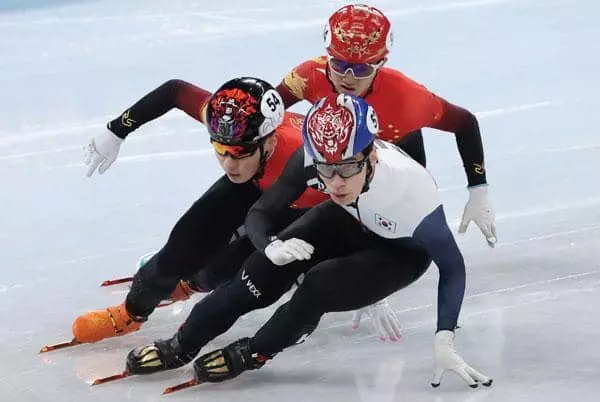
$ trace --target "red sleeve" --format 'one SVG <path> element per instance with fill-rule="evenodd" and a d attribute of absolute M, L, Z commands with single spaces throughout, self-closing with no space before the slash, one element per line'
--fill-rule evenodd
<path fill-rule="evenodd" d="M 436 119 L 430 127 L 443 131 L 455 133 L 461 131 L 469 122 L 471 114 L 469 111 L 451 103 L 440 97 L 435 97 L 441 101 L 442 108 L 442 112 L 438 119 Z"/>
<path fill-rule="evenodd" d="M 288 88 L 283 81 L 276 87 L 276 89 L 282 97 L 284 104 L 284 106 L 286 109 L 297 103 L 303 99 L 301 99 L 297 98 Z"/>
<path fill-rule="evenodd" d="M 211 95 L 211 93 L 188 82 L 177 80 L 177 84 L 175 106 L 190 116 L 205 124 L 203 110 Z"/>
<path fill-rule="evenodd" d="M 478 122 L 475 116 L 467 110 L 455 105 L 436 95 L 420 84 L 404 76 L 404 85 L 403 90 L 408 100 L 407 108 L 403 111 L 414 118 L 417 127 L 428 127 L 454 133 L 458 149 L 462 159 L 469 187 L 487 183 L 484 161 L 483 147 Z"/>
<path fill-rule="evenodd" d="M 419 127 L 439 128 L 439 123 L 444 114 L 446 101 L 432 93 L 425 87 L 413 81 L 411 87 L 410 94 L 407 98 L 409 103 L 408 106 L 412 114 L 419 117 L 420 121 Z"/>
<path fill-rule="evenodd" d="M 124 138 L 142 125 L 159 117 L 176 107 L 180 109 L 190 116 L 203 123 L 202 110 L 204 105 L 210 97 L 211 93 L 205 90 L 185 81 L 173 79 L 166 82 L 146 95 L 124 112 L 117 118 L 108 123 L 108 128 L 117 136 Z"/>
<path fill-rule="evenodd" d="M 312 60 L 308 60 L 297 66 L 285 76 L 281 84 L 280 85 L 285 87 L 290 94 L 299 100 L 310 99 L 312 95 L 312 85 L 309 85 L 313 77 L 317 63 L 315 60 L 319 60 L 319 58 Z"/>

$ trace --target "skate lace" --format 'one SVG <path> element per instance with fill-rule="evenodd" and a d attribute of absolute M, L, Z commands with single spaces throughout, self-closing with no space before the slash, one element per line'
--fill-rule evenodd
<path fill-rule="evenodd" d="M 122 328 L 119 328 L 116 318 L 110 308 L 108 308 L 107 311 L 112 325 L 116 335 L 118 335 L 125 332 L 126 328 L 134 322 L 141 322 L 145 321 L 140 317 L 139 321 L 135 318 L 130 315 L 126 310 L 125 313 L 128 319 L 124 320 Z M 120 307 L 116 307 L 116 308 L 122 318 L 123 314 Z"/>
<path fill-rule="evenodd" d="M 117 321 L 112 312 L 110 308 L 107 310 L 109 317 L 110 320 L 116 335 L 117 335 L 123 332 L 124 330 L 124 328 L 119 328 Z M 120 314 L 120 310 L 118 306 L 117 309 L 119 312 Z M 127 324 L 127 322 L 125 322 L 125 327 Z"/>

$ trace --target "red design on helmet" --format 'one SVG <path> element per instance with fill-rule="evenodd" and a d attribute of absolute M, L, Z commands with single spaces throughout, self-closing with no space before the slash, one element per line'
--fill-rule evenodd
<path fill-rule="evenodd" d="M 211 118 L 208 123 L 217 140 L 223 136 L 223 143 L 236 142 L 241 142 L 246 134 L 249 119 L 257 113 L 257 101 L 252 95 L 237 88 L 220 90 L 214 95 L 210 101 L 210 106 L 213 111 Z"/>
<path fill-rule="evenodd" d="M 375 63 L 381 60 L 389 53 L 393 40 L 390 22 L 382 12 L 374 7 L 361 4 L 343 6 L 331 16 L 325 29 L 324 36 L 327 52 L 333 57 L 352 63 Z"/>
<path fill-rule="evenodd" d="M 320 103 L 320 106 L 308 117 L 307 128 L 311 138 L 314 147 L 319 154 L 323 156 L 326 161 L 338 161 L 344 159 L 343 155 L 349 146 L 355 125 L 355 118 L 350 110 L 337 104 L 337 98 L 332 96 L 328 98 L 324 99 L 324 103 Z"/>

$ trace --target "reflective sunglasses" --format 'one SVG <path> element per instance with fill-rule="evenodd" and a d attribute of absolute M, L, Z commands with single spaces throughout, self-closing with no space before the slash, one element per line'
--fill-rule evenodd
<path fill-rule="evenodd" d="M 317 171 L 321 176 L 325 178 L 330 179 L 337 173 L 342 179 L 347 179 L 356 175 L 360 173 L 364 167 L 366 163 L 366 159 L 362 159 L 364 160 L 338 163 L 333 164 L 319 163 L 315 163 L 315 167 Z"/>
<path fill-rule="evenodd" d="M 382 66 L 385 60 L 382 60 L 377 63 L 373 64 L 369 63 L 358 63 L 356 64 L 347 62 L 333 57 L 329 57 L 329 64 L 331 71 L 338 75 L 343 76 L 349 71 L 351 72 L 356 79 L 364 79 L 369 78 L 374 75 L 377 70 Z"/>
<path fill-rule="evenodd" d="M 215 141 L 211 140 L 211 144 L 217 153 L 222 156 L 229 156 L 234 159 L 241 159 L 249 157 L 253 155 L 259 147 L 260 143 L 241 144 L 231 145 L 225 144 Z"/>

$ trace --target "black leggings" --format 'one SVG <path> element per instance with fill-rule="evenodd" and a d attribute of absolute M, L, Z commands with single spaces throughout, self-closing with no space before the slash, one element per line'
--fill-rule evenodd
<path fill-rule="evenodd" d="M 421 249 L 395 246 L 391 248 L 386 240 L 364 230 L 361 224 L 340 207 L 329 201 L 311 209 L 278 235 L 283 240 L 296 237 L 307 241 L 314 246 L 315 250 L 310 260 L 293 262 L 284 266 L 276 266 L 260 252 L 254 252 L 244 263 L 241 270 L 231 281 L 215 290 L 196 305 L 177 335 L 184 352 L 190 354 L 198 353 L 201 347 L 232 326 L 237 319 L 250 311 L 270 305 L 279 299 L 292 285 L 299 274 L 306 273 L 304 280 L 289 302 L 279 308 L 274 316 L 262 327 L 253 340 L 252 347 L 254 352 L 267 355 L 272 355 L 293 344 L 304 334 L 312 332 L 324 312 L 353 310 L 371 304 L 408 285 L 416 280 L 425 272 L 431 261 L 427 253 Z"/>
<path fill-rule="evenodd" d="M 237 273 L 244 260 L 255 250 L 248 238 L 244 235 L 232 241 L 238 228 L 243 225 L 246 214 L 262 193 L 252 182 L 234 184 L 224 175 L 212 185 L 190 208 L 179 220 L 172 230 L 166 244 L 136 273 L 131 289 L 126 298 L 126 308 L 132 315 L 143 317 L 150 315 L 159 302 L 170 295 L 181 279 L 191 279 L 194 284 L 206 289 L 212 289 L 229 280 Z M 301 215 L 303 211 L 289 209 L 281 219 L 281 229 Z"/>

